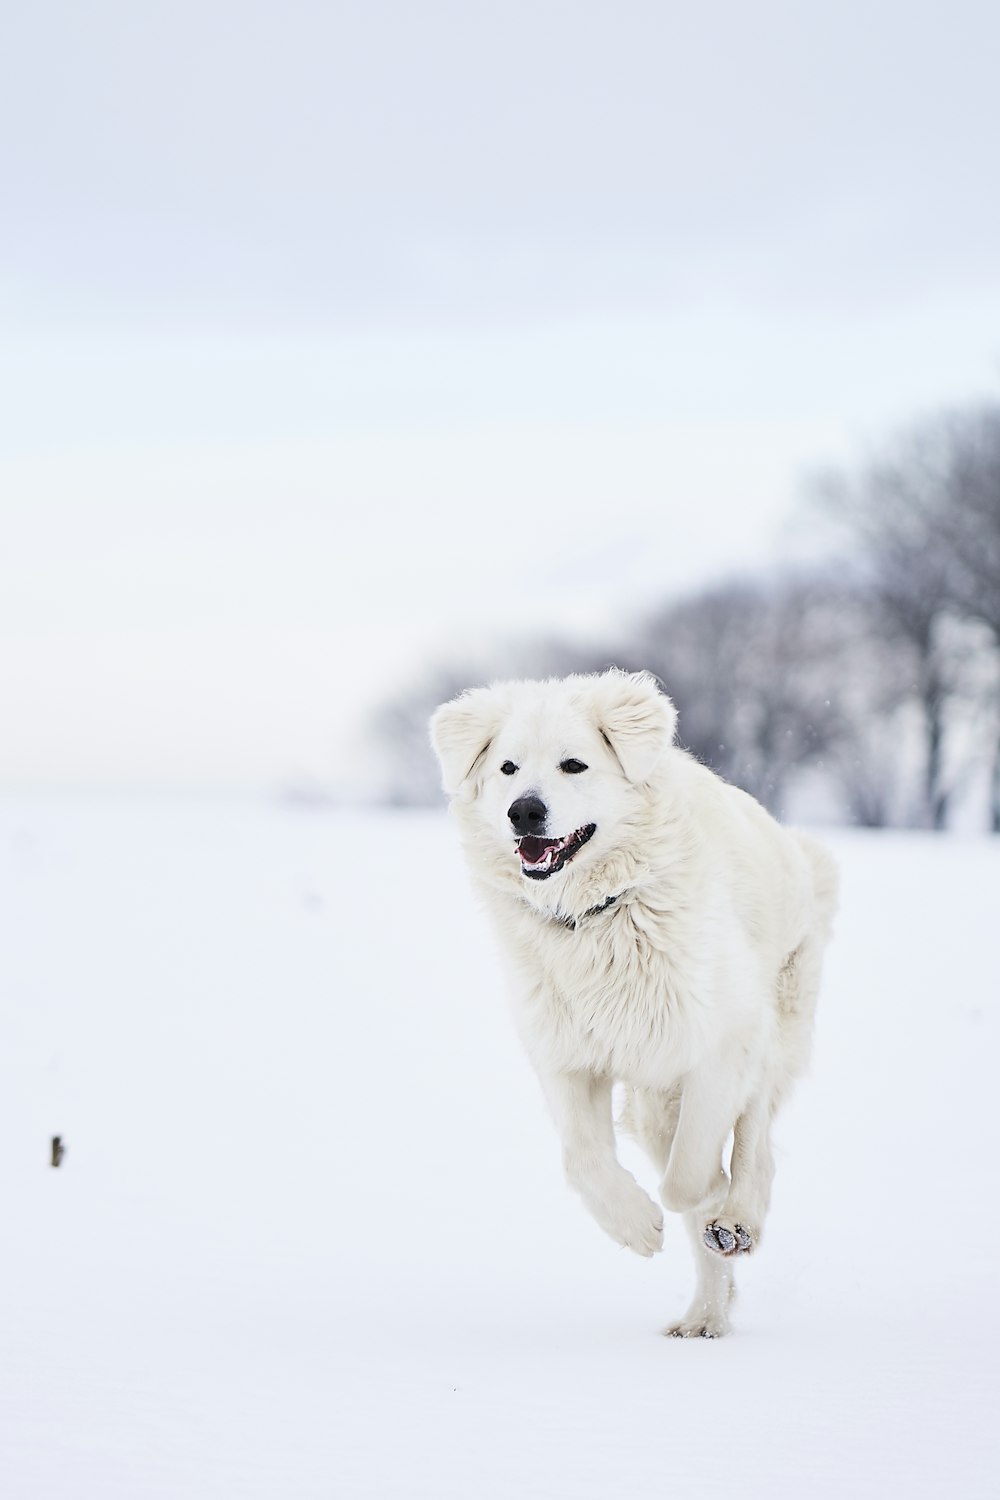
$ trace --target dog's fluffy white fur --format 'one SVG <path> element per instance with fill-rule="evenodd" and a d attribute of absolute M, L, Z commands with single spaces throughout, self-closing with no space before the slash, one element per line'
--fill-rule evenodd
<path fill-rule="evenodd" d="M 699 1276 L 692 1306 L 668 1333 L 712 1337 L 728 1332 L 733 1259 L 760 1243 L 774 1173 L 769 1131 L 774 1113 L 807 1061 L 823 951 L 835 906 L 836 874 L 831 857 L 811 839 L 781 827 L 753 798 L 727 784 L 674 744 L 676 712 L 651 675 L 614 672 L 543 682 L 509 682 L 467 692 L 435 712 L 430 731 L 472 873 L 511 965 L 518 1028 L 547 1095 L 561 1137 L 566 1175 L 598 1223 L 618 1242 L 647 1257 L 662 1248 L 662 1212 L 617 1159 L 611 1101 L 614 1083 L 625 1084 L 620 1126 L 635 1135 L 661 1172 L 661 1204 L 684 1215 L 695 1249 Z"/>

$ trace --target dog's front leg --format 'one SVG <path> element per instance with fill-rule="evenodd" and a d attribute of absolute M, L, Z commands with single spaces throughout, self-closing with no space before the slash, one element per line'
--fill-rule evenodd
<path fill-rule="evenodd" d="M 648 1257 L 662 1248 L 663 1213 L 616 1158 L 612 1111 L 612 1080 L 581 1071 L 543 1077 L 542 1081 L 562 1142 L 565 1172 L 570 1185 L 578 1191 L 595 1220 L 618 1243 Z"/>

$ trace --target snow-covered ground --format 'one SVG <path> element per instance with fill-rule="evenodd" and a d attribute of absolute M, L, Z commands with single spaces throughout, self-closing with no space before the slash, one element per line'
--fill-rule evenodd
<path fill-rule="evenodd" d="M 830 840 L 843 863 L 844 903 L 824 991 L 814 1068 L 781 1121 L 775 1202 L 765 1246 L 742 1271 L 735 1336 L 719 1343 L 668 1341 L 657 1331 L 686 1304 L 692 1271 L 680 1224 L 671 1223 L 664 1254 L 647 1263 L 607 1241 L 562 1183 L 557 1146 L 531 1073 L 515 1042 L 485 924 L 467 892 L 452 830 L 443 815 L 369 815 L 227 805 L 47 801 L 0 805 L 0 1174 L 3 1189 L 0 1492 L 14 1500 L 232 1500 L 427 1496 L 429 1500 L 613 1500 L 627 1496 L 984 1496 L 996 1493 L 1000 1367 L 997 1052 L 1000 957 L 1000 842 L 841 833 Z M 58 1172 L 48 1165 L 50 1136 L 61 1133 L 69 1151 Z"/>

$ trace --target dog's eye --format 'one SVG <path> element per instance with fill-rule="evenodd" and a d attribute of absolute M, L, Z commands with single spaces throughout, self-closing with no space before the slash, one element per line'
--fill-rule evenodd
<path fill-rule="evenodd" d="M 559 769 L 566 774 L 580 774 L 588 769 L 587 765 L 575 758 L 569 758 L 560 763 Z"/>
<path fill-rule="evenodd" d="M 501 773 L 507 776 L 514 775 L 519 768 L 510 760 L 506 760 L 500 767 Z"/>

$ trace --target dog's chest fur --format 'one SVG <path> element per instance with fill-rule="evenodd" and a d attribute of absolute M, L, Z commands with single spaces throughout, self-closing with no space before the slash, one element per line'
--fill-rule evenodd
<path fill-rule="evenodd" d="M 499 918 L 503 945 L 515 972 L 515 1011 L 524 1042 L 537 1064 L 552 1072 L 584 1070 L 632 1083 L 660 1088 L 683 1075 L 705 1053 L 718 1029 L 719 1014 L 711 1015 L 714 983 L 697 965 L 689 945 L 668 913 L 653 913 L 639 901 L 631 900 L 581 921 L 575 929 L 566 928 L 526 905 L 513 900 Z"/>

